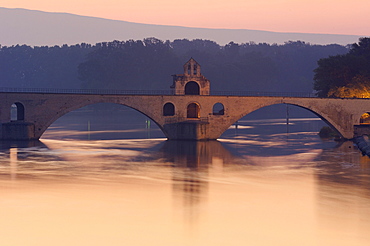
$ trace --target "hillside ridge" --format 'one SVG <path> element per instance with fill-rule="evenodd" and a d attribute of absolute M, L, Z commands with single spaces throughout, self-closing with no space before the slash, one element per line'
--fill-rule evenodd
<path fill-rule="evenodd" d="M 36 10 L 30 10 L 17 8 L 13 9 L 0 7 L 0 41 L 0 45 L 6 46 L 27 44 L 33 46 L 49 46 L 66 44 L 71 45 L 81 43 L 88 43 L 92 44 L 115 40 L 141 40 L 148 37 L 154 37 L 163 40 L 188 39 L 205 39 L 214 41 L 221 45 L 224 45 L 232 41 L 238 43 L 246 43 L 253 42 L 274 44 L 272 43 L 282 44 L 288 41 L 295 41 L 299 40 L 313 44 L 335 44 L 345 45 L 357 42 L 361 36 L 351 35 L 329 34 L 289 33 L 256 30 L 240 29 L 218 29 L 186 27 L 137 23 L 119 20 L 114 20 L 97 17 L 83 16 L 69 13 L 47 12 Z"/>

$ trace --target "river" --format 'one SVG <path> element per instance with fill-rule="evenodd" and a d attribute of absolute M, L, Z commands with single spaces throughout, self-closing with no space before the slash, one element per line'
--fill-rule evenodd
<path fill-rule="evenodd" d="M 333 140 L 321 140 L 317 134 L 323 123 L 316 117 L 291 117 L 288 121 L 284 118 L 244 118 L 226 132 L 218 141 L 200 142 L 166 141 L 159 129 L 145 117 L 131 112 L 104 114 L 80 110 L 66 115 L 52 125 L 45 133 L 40 141 L 30 142 L 0 142 L 0 245 L 8 246 L 79 245 L 240 245 L 267 246 L 271 245 L 360 246 L 370 245 L 370 159 L 361 155 L 351 142 L 338 143 Z"/>

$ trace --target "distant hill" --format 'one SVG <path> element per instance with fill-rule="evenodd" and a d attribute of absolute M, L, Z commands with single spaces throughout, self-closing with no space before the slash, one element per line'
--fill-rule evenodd
<path fill-rule="evenodd" d="M 162 40 L 187 39 L 206 39 L 211 40 L 223 45 L 233 41 L 237 43 L 246 43 L 252 41 L 258 43 L 274 43 L 281 44 L 287 41 L 294 41 L 298 40 L 308 42 L 312 44 L 339 44 L 344 45 L 357 42 L 360 36 L 352 35 L 315 34 L 299 33 L 285 33 L 239 29 L 213 29 L 144 24 L 90 17 L 76 15 L 63 13 L 50 13 L 46 12 L 22 9 L 0 8 L 0 45 L 7 46 L 19 44 L 25 44 L 33 46 L 39 46 L 46 45 L 50 46 L 55 45 L 86 43 L 94 44 L 98 42 L 117 40 L 126 40 L 130 39 L 139 40 L 149 37 L 155 37 Z"/>

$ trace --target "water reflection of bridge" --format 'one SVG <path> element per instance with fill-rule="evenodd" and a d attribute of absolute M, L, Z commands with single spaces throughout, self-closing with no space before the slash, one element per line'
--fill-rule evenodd
<path fill-rule="evenodd" d="M 170 161 L 174 163 L 176 167 L 180 167 L 193 168 L 200 170 L 205 169 L 209 166 L 211 166 L 214 160 L 218 160 L 222 162 L 227 162 L 234 158 L 230 152 L 218 141 L 199 141 L 201 142 L 193 141 L 167 141 L 164 145 L 161 150 L 165 158 Z"/>
<path fill-rule="evenodd" d="M 257 170 L 276 170 L 273 166 L 283 167 L 284 170 L 295 170 L 303 168 L 314 170 L 320 187 L 324 187 L 333 182 L 347 182 L 354 186 L 364 184 L 368 186 L 369 182 L 363 174 L 369 170 L 369 159 L 361 157 L 358 152 L 354 150 L 351 142 L 346 142 L 336 148 L 328 148 L 321 151 L 302 152 L 302 148 L 288 155 L 278 156 L 271 155 L 269 156 L 252 154 L 248 155 L 248 145 L 244 144 L 226 143 L 215 141 L 164 141 L 144 155 L 143 165 L 147 162 L 160 163 L 166 163 L 158 168 L 164 167 L 170 176 L 175 205 L 182 206 L 185 218 L 189 222 L 194 222 L 202 211 L 203 206 L 209 197 L 210 184 L 223 177 L 228 177 L 229 172 L 233 173 L 242 171 L 244 178 L 249 178 L 248 173 L 252 173 Z M 2 164 L 6 166 L 0 174 L 3 178 L 20 179 L 31 176 L 25 176 L 25 168 L 31 168 L 19 164 L 20 161 L 27 161 L 27 158 L 39 159 L 32 155 L 32 151 L 26 151 L 27 148 L 37 146 L 45 148 L 48 147 L 37 141 L 31 144 L 27 142 L 3 142 L 2 148 L 10 161 Z M 113 173 L 121 168 L 125 169 L 125 164 L 117 161 L 111 166 L 93 166 L 85 165 L 83 170 L 91 168 L 96 170 L 95 174 L 104 176 L 109 172 Z M 70 177 L 71 173 L 77 174 L 82 171 L 77 167 L 53 171 L 53 166 L 50 172 L 37 173 L 38 177 L 43 175 L 58 174 L 60 179 L 63 175 Z M 320 163 L 320 168 L 315 168 L 308 164 L 313 162 Z M 53 155 L 42 154 L 42 158 L 61 158 L 57 157 Z M 120 179 L 124 178 L 125 172 L 116 172 L 120 174 Z M 357 163 L 361 164 L 360 168 L 353 168 Z M 135 166 L 138 160 L 134 160 Z M 337 158 L 338 162 L 332 161 Z M 235 149 L 230 150 L 234 145 Z M 30 153 L 25 155 L 25 151 Z M 66 145 L 68 141 L 64 141 Z"/>
<path fill-rule="evenodd" d="M 208 195 L 209 175 L 209 169 L 215 169 L 222 170 L 224 163 L 232 163 L 238 157 L 232 155 L 230 151 L 227 150 L 223 144 L 217 141 L 166 141 L 160 150 L 162 158 L 167 162 L 173 163 L 174 168 L 172 173 L 173 187 L 173 193 L 176 201 L 181 203 L 177 205 L 184 207 L 184 215 L 186 220 L 191 223 L 197 219 L 201 205 Z"/>
<path fill-rule="evenodd" d="M 280 155 L 276 155 L 276 151 L 271 152 L 269 157 L 260 147 L 260 154 L 255 152 L 248 154 L 248 149 L 251 148 L 250 144 L 241 143 L 237 145 L 231 141 L 230 142 L 208 141 L 166 141 L 160 149 L 160 155 L 155 157 L 173 165 L 172 175 L 173 185 L 173 193 L 176 197 L 174 200 L 181 203 L 177 205 L 184 207 L 185 218 L 191 222 L 197 219 L 202 208 L 202 204 L 207 200 L 208 196 L 209 184 L 215 176 L 221 178 L 226 172 L 235 172 L 241 168 L 245 171 L 247 169 L 255 170 L 256 168 L 262 168 L 261 170 L 274 166 L 282 166 L 294 168 L 301 168 L 305 167 L 306 163 L 311 161 L 321 154 L 321 151 L 317 150 L 302 153 L 302 148 L 295 151 L 289 151 L 290 154 Z"/>

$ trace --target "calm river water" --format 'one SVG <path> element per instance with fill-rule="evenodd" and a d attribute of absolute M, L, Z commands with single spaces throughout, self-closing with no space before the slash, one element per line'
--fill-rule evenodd
<path fill-rule="evenodd" d="M 290 118 L 288 126 L 285 119 L 256 119 L 244 118 L 238 122 L 238 127 L 232 126 L 218 141 L 198 142 L 165 141 L 161 132 L 143 116 L 126 112 L 123 117 L 116 113 L 102 115 L 81 111 L 76 111 L 65 116 L 50 127 L 39 142 L 0 142 L 0 245 L 8 246 L 81 245 L 240 245 L 264 246 L 275 245 L 311 245 L 360 246 L 370 245 L 370 159 L 361 155 L 351 142 L 340 144 L 332 140 L 321 140 L 316 134 L 323 124 L 318 118 Z"/>

